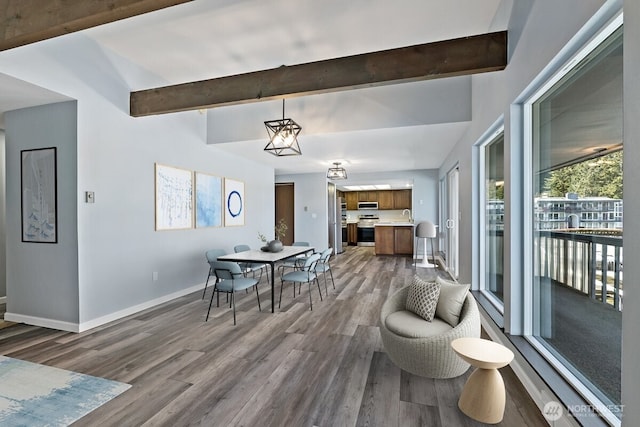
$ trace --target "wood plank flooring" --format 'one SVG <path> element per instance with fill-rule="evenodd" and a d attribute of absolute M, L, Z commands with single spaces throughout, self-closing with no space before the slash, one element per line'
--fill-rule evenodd
<path fill-rule="evenodd" d="M 0 354 L 133 384 L 131 389 L 76 422 L 76 426 L 367 426 L 480 426 L 457 409 L 457 400 L 469 372 L 451 381 L 422 378 L 402 371 L 391 362 L 383 349 L 377 325 L 380 307 L 389 294 L 410 281 L 414 273 L 409 257 L 374 256 L 373 248 L 351 247 L 344 253 L 331 258 L 336 290 L 329 281 L 327 297 L 322 281 L 323 302 L 319 300 L 318 288 L 312 288 L 313 311 L 309 310 L 308 287 L 294 299 L 291 286 L 284 286 L 282 309 L 270 312 L 270 290 L 264 277 L 259 287 L 263 310 L 258 312 L 255 292 L 237 294 L 237 326 L 233 326 L 232 314 L 221 295 L 221 308 L 213 307 L 209 322 L 204 322 L 210 294 L 202 301 L 200 291 L 134 315 L 80 334 L 76 334 L 23 325 L 0 329 Z M 546 422 L 509 367 L 501 369 L 507 389 L 507 405 L 502 425 L 547 426 Z M 439 272 L 428 269 L 417 269 L 421 277 L 432 277 Z"/>

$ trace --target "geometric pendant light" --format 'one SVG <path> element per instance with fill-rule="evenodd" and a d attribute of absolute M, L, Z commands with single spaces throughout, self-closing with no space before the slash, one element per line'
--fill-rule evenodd
<path fill-rule="evenodd" d="M 283 98 L 283 118 L 264 122 L 266 128 L 269 136 L 269 143 L 265 146 L 264 150 L 276 156 L 302 155 L 297 139 L 298 135 L 302 129 L 295 121 L 289 118 L 285 118 L 285 101 Z"/>
<path fill-rule="evenodd" d="M 331 180 L 336 180 L 347 179 L 347 175 L 346 170 L 342 167 L 340 167 L 341 162 L 333 162 L 335 166 L 328 169 L 327 174 L 327 178 Z"/>

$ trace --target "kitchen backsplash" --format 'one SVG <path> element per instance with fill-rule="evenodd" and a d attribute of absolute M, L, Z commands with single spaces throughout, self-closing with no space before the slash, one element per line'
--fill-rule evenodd
<path fill-rule="evenodd" d="M 347 222 L 357 222 L 360 215 L 369 215 L 374 214 L 379 215 L 380 221 L 384 222 L 395 221 L 409 221 L 408 214 L 402 215 L 403 210 L 347 210 Z"/>

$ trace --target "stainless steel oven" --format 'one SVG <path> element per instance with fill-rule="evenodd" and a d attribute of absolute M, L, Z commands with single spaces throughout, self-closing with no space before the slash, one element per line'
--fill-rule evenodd
<path fill-rule="evenodd" d="M 379 220 L 378 216 L 374 215 L 361 215 L 357 224 L 357 246 L 375 246 L 375 225 Z"/>
<path fill-rule="evenodd" d="M 368 227 L 364 227 L 358 226 L 357 231 L 357 246 L 375 246 L 375 226 Z"/>

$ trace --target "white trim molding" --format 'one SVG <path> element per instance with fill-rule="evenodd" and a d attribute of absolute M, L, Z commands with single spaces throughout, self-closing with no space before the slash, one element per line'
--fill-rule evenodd
<path fill-rule="evenodd" d="M 124 309 L 107 315 L 84 322 L 79 323 L 65 322 L 53 319 L 44 318 L 33 316 L 27 316 L 16 313 L 5 312 L 5 320 L 17 323 L 22 323 L 30 325 L 77 333 L 83 332 L 108 323 L 140 312 L 147 309 L 203 289 L 204 287 L 204 283 L 197 285 L 139 304 Z"/>

